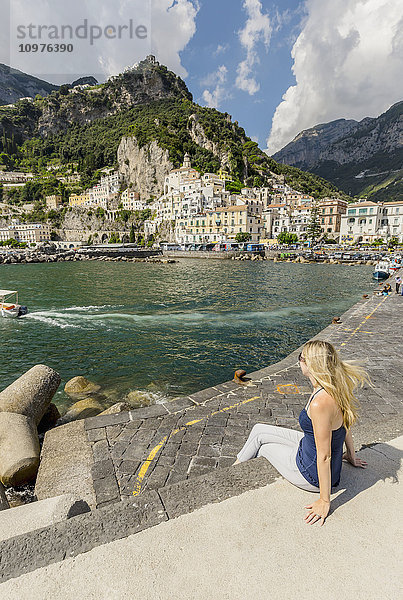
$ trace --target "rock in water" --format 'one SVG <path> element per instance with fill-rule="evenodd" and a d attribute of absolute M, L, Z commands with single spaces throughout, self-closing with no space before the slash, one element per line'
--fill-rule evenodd
<path fill-rule="evenodd" d="M 60 418 L 57 423 L 58 426 L 64 424 L 77 420 L 95 416 L 101 413 L 105 409 L 95 398 L 89 397 L 74 403 L 67 412 L 67 413 Z"/>
<path fill-rule="evenodd" d="M 95 393 L 99 391 L 101 386 L 88 380 L 82 376 L 78 376 L 73 378 L 67 382 L 64 389 L 66 393 L 71 397 L 77 397 L 77 398 L 89 395 Z"/>
<path fill-rule="evenodd" d="M 129 411 L 133 408 L 130 404 L 124 402 L 120 402 L 113 405 L 99 414 L 102 415 L 106 415 Z"/>
<path fill-rule="evenodd" d="M 132 408 L 137 408 L 142 407 L 149 406 L 151 402 L 151 398 L 149 394 L 139 391 L 132 391 L 127 394 L 127 401 Z"/>
<path fill-rule="evenodd" d="M 44 365 L 37 365 L 31 369 L 0 393 L 0 480 L 6 487 L 23 485 L 33 480 L 38 470 L 40 449 L 38 437 L 37 426 L 45 413 L 60 383 L 60 376 L 56 371 Z"/>

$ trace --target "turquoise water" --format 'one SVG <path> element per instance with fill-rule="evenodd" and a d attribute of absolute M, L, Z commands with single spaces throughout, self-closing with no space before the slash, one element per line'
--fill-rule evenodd
<path fill-rule="evenodd" d="M 73 376 L 83 375 L 102 385 L 105 407 L 124 399 L 128 392 L 142 390 L 152 401 L 191 393 L 232 378 L 235 369 L 242 368 L 250 372 L 281 359 L 328 324 L 332 317 L 339 315 L 357 301 L 362 293 L 374 285 L 371 280 L 372 267 L 261 262 L 253 263 L 205 260 L 183 260 L 176 264 L 116 263 L 90 262 L 0 266 L 0 289 L 19 289 L 21 303 L 28 306 L 30 314 L 17 320 L 0 319 L 2 358 L 0 366 L 0 390 L 8 385 L 29 368 L 38 363 L 48 364 L 59 372 L 63 383 L 54 400 L 64 410 L 72 403 L 63 392 L 63 384 Z"/>

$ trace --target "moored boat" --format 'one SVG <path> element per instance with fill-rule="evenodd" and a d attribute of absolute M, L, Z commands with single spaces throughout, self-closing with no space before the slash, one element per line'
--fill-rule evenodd
<path fill-rule="evenodd" d="M 390 265 L 389 261 L 384 260 L 380 260 L 375 266 L 373 274 L 373 278 L 376 280 L 383 280 L 388 278 L 390 274 L 389 270 L 390 266 Z"/>
<path fill-rule="evenodd" d="M 9 318 L 16 318 L 27 314 L 28 311 L 26 306 L 20 306 L 18 299 L 18 292 L 10 290 L 0 290 L 0 313 L 2 317 Z"/>

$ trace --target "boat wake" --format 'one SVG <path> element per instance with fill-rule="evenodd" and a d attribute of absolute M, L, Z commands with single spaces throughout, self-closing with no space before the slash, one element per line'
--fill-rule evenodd
<path fill-rule="evenodd" d="M 110 309 L 122 307 L 109 305 L 101 306 L 71 307 L 57 311 L 39 311 L 30 313 L 24 318 L 37 321 L 49 326 L 65 329 L 71 328 L 96 329 L 104 327 L 110 330 L 131 327 L 139 327 L 168 326 L 173 327 L 186 324 L 186 326 L 197 325 L 220 327 L 243 328 L 247 322 L 249 325 L 270 323 L 275 320 L 282 321 L 300 316 L 305 319 L 323 312 L 323 307 L 319 303 L 311 305 L 288 306 L 266 311 L 255 311 L 217 312 L 209 311 L 203 312 L 199 311 L 179 312 L 157 312 L 149 314 L 114 312 Z M 335 301 L 328 305 L 329 312 L 342 312 L 346 306 L 343 302 Z"/>

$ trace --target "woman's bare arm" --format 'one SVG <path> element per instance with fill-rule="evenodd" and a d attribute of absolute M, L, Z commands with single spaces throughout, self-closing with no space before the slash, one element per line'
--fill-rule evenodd
<path fill-rule="evenodd" d="M 318 401 L 311 403 L 310 410 L 314 433 L 317 455 L 317 467 L 319 482 L 320 494 L 320 498 L 326 502 L 330 503 L 331 481 L 331 450 L 332 428 L 331 417 L 332 419 L 332 406 L 321 399 L 321 402 Z"/>
<path fill-rule="evenodd" d="M 331 447 L 332 429 L 331 420 L 333 407 L 332 406 L 332 398 L 329 403 L 326 398 L 322 396 L 320 402 L 316 399 L 311 403 L 310 410 L 317 453 L 317 468 L 319 481 L 320 499 L 305 507 L 309 509 L 309 513 L 305 516 L 305 521 L 312 524 L 321 519 L 321 525 L 323 525 L 330 509 L 331 477 Z"/>
<path fill-rule="evenodd" d="M 351 430 L 346 433 L 345 441 L 346 449 L 346 453 L 343 454 L 343 459 L 347 460 L 351 464 L 356 467 L 366 468 L 367 462 L 363 460 L 356 457 L 355 454 L 354 445 Z"/>

